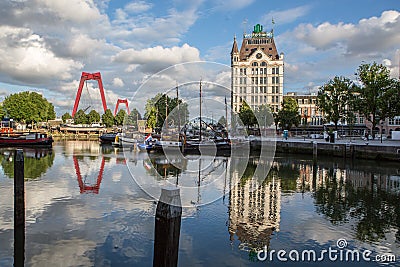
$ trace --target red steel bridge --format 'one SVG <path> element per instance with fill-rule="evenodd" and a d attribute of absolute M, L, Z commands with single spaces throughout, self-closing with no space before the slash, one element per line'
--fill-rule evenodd
<path fill-rule="evenodd" d="M 107 110 L 107 106 L 105 96 L 102 79 L 100 72 L 93 73 L 83 72 L 82 72 L 78 89 L 74 105 L 71 116 L 74 117 L 78 109 L 79 104 L 81 97 L 84 85 L 88 80 L 93 80 L 97 81 L 99 88 L 102 104 L 102 105 L 104 112 Z M 118 99 L 116 105 L 114 112 L 114 116 L 115 116 L 118 110 L 119 104 L 125 104 L 126 109 L 128 114 L 130 114 L 130 111 L 127 99 Z"/>

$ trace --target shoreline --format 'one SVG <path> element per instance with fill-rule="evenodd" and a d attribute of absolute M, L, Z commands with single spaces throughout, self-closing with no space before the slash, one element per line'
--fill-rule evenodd
<path fill-rule="evenodd" d="M 400 141 L 386 140 L 381 143 L 380 140 L 372 140 L 368 141 L 343 139 L 335 140 L 335 143 L 331 143 L 327 142 L 323 139 L 300 139 L 290 138 L 287 140 L 276 140 L 276 152 L 281 153 L 302 154 L 315 155 L 317 157 L 320 155 L 354 159 L 386 160 L 395 161 L 400 161 Z"/>

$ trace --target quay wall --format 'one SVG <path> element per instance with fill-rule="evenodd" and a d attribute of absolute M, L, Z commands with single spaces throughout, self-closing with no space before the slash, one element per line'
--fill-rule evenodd
<path fill-rule="evenodd" d="M 387 160 L 396 161 L 400 161 L 400 146 L 392 145 L 365 144 L 343 143 L 325 143 L 317 142 L 317 155 L 332 156 L 336 157 L 360 159 Z M 307 142 L 301 142 L 282 140 L 278 140 L 276 143 L 276 152 L 285 153 L 304 154 L 308 154 L 313 155 L 313 141 Z"/>

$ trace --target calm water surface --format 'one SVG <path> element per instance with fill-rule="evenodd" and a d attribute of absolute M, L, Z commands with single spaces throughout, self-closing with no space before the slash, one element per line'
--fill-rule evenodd
<path fill-rule="evenodd" d="M 159 185 L 180 186 L 183 208 L 179 243 L 178 266 L 300 266 L 310 265 L 317 266 L 400 266 L 400 260 L 390 263 L 366 262 L 361 259 L 357 262 L 332 261 L 326 256 L 324 262 L 280 262 L 275 256 L 273 263 L 258 261 L 256 252 L 266 247 L 269 251 L 314 250 L 318 253 L 323 250 L 337 249 L 337 239 L 345 239 L 347 243 L 346 249 L 372 252 L 371 259 L 380 254 L 389 253 L 400 257 L 400 166 L 395 163 L 367 161 L 346 162 L 341 159 L 319 159 L 318 164 L 313 166 L 312 159 L 304 156 L 276 155 L 274 162 L 266 162 L 254 156 L 248 160 L 238 157 L 203 157 L 191 156 L 184 159 L 155 155 L 99 146 L 97 142 L 68 141 L 55 143 L 52 150 L 25 150 L 26 201 L 25 266 L 153 266 L 155 214 L 157 201 L 148 194 L 159 196 Z M 13 173 L 12 151 L 3 149 L 0 153 L 0 266 L 14 266 Z M 271 167 L 266 178 L 257 174 L 256 166 Z"/>

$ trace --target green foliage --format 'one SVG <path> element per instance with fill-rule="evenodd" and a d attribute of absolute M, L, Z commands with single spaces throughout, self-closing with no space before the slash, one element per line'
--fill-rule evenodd
<path fill-rule="evenodd" d="M 88 116 L 86 115 L 82 109 L 81 109 L 77 111 L 74 117 L 74 123 L 77 124 L 88 124 L 89 122 Z"/>
<path fill-rule="evenodd" d="M 72 116 L 67 112 L 63 114 L 62 117 L 63 123 L 66 123 L 67 120 L 72 118 Z"/>
<path fill-rule="evenodd" d="M 88 118 L 88 122 L 89 124 L 96 123 L 100 122 L 100 114 L 96 111 L 95 110 L 91 110 L 87 116 Z"/>
<path fill-rule="evenodd" d="M 114 125 L 114 117 L 112 111 L 109 109 L 107 109 L 103 115 L 101 117 L 102 123 L 107 126 L 105 127 L 110 127 Z"/>
<path fill-rule="evenodd" d="M 294 98 L 288 97 L 289 98 L 284 98 L 282 104 L 282 109 L 278 112 L 276 120 L 278 121 L 280 126 L 284 129 L 290 130 L 293 125 L 298 126 L 300 122 L 301 118 L 301 117 L 298 111 L 299 107 L 297 102 Z"/>
<path fill-rule="evenodd" d="M 35 92 L 26 91 L 7 96 L 3 103 L 3 107 L 6 113 L 12 118 L 16 121 L 31 123 L 46 121 L 50 119 L 54 119 L 56 116 L 53 105 L 46 100 L 43 96 Z"/>
<path fill-rule="evenodd" d="M 182 126 L 188 119 L 189 113 L 187 104 L 183 103 L 181 99 L 179 101 L 179 113 L 178 110 L 178 103 L 177 98 L 172 98 L 164 94 L 157 94 L 156 96 L 148 100 L 145 107 L 145 113 L 144 117 L 147 118 L 147 126 L 153 128 L 161 128 L 166 120 L 168 115 L 168 125 L 174 123 L 174 125 L 178 125 L 179 120 Z"/>
<path fill-rule="evenodd" d="M 55 155 L 50 151 L 47 155 L 38 159 L 37 158 L 27 157 L 24 158 L 24 173 L 25 179 L 35 179 L 41 177 L 47 170 L 49 168 L 53 165 Z M 2 168 L 5 174 L 10 178 L 14 178 L 14 162 L 6 159 L 6 156 L 0 154 L 0 159 Z"/>
<path fill-rule="evenodd" d="M 1 120 L 7 115 L 2 105 L 0 107 L 0 118 Z"/>
<path fill-rule="evenodd" d="M 398 114 L 394 113 L 399 102 L 394 103 L 390 100 L 392 96 L 396 95 L 396 81 L 390 78 L 390 71 L 385 65 L 374 63 L 370 64 L 363 64 L 359 66 L 356 74 L 361 85 L 356 88 L 355 93 L 357 94 L 356 107 L 358 112 L 366 117 L 366 119 L 372 123 L 372 128 L 373 130 L 380 121 Z M 372 132 L 372 136 L 374 137 L 376 133 Z M 397 88 L 397 95 L 399 91 Z"/>
<path fill-rule="evenodd" d="M 239 117 L 240 119 L 247 128 L 256 124 L 257 124 L 257 120 L 255 115 L 253 111 L 248 104 L 244 101 L 241 106 L 239 112 Z"/>
<path fill-rule="evenodd" d="M 342 120 L 346 120 L 351 116 L 351 109 L 347 108 L 351 105 L 353 83 L 347 78 L 341 76 L 341 77 L 336 76 L 336 77 L 325 84 L 319 88 L 317 99 L 317 105 L 319 110 L 322 111 L 327 120 L 332 122 L 335 124 L 335 128 L 337 131 L 338 122 Z"/>
<path fill-rule="evenodd" d="M 271 126 L 273 124 L 274 120 L 273 113 L 272 115 L 271 110 L 269 106 L 265 105 L 261 105 L 257 110 L 255 113 L 256 119 L 257 117 L 257 122 L 260 128 L 265 127 Z"/>
<path fill-rule="evenodd" d="M 121 109 L 122 110 L 119 110 L 115 117 L 115 124 L 118 125 L 123 125 L 125 117 L 126 115 L 127 117 L 127 115 L 126 111 Z"/>
<path fill-rule="evenodd" d="M 142 119 L 141 115 L 137 109 L 135 107 L 126 118 L 125 116 L 125 120 L 124 124 L 134 127 L 136 130 L 137 128 L 137 120 L 141 120 Z"/>

